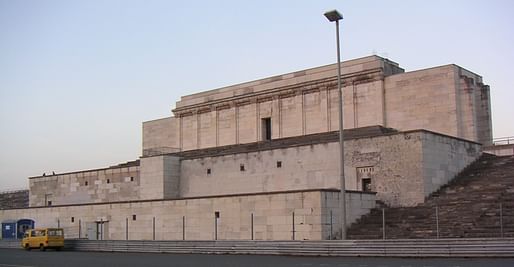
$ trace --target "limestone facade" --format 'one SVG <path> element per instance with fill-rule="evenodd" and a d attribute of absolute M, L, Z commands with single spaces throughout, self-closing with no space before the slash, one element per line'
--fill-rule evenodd
<path fill-rule="evenodd" d="M 36 227 L 61 227 L 65 229 L 65 238 L 81 238 L 111 240 L 215 240 L 248 240 L 252 239 L 257 240 L 292 240 L 294 235 L 294 240 L 318 240 L 334 238 L 340 233 L 338 201 L 339 192 L 328 190 L 311 190 L 309 191 L 297 191 L 209 197 L 199 198 L 185 198 L 173 200 L 159 200 L 60 206 L 23 209 L 0 210 L 0 219 L 17 218 L 30 218 L 36 220 Z M 350 224 L 375 206 L 374 193 L 347 192 L 347 208 L 352 211 L 347 214 L 347 219 Z"/>
<path fill-rule="evenodd" d="M 327 226 L 339 225 L 339 191 L 338 94 L 336 86 L 336 65 L 329 65 L 182 97 L 173 111 L 174 116 L 143 123 L 142 157 L 133 163 L 101 169 L 34 177 L 30 178 L 30 208 L 0 211 L 0 219 L 34 218 L 37 226 L 64 226 L 69 237 L 126 239 L 139 239 L 182 239 L 184 234 L 188 240 L 214 239 L 213 225 L 218 225 L 217 239 L 249 239 L 253 232 L 254 239 L 269 240 L 292 239 L 293 211 L 295 215 L 295 239 L 333 239 L 341 229 Z M 481 77 L 454 64 L 406 73 L 396 62 L 374 56 L 343 62 L 343 72 L 345 173 L 348 221 L 354 221 L 375 206 L 375 200 L 380 200 L 391 206 L 413 206 L 423 202 L 426 197 L 446 183 L 481 155 L 481 144 L 491 144 L 491 121 L 489 87 L 483 84 Z"/>
<path fill-rule="evenodd" d="M 336 77 L 337 70 L 335 64 L 273 77 L 181 97 L 173 111 L 174 117 L 143 123 L 143 156 L 163 145 L 183 151 L 234 144 L 240 144 L 265 140 L 265 120 L 269 119 L 272 139 L 338 130 L 338 121 Z M 342 63 L 345 129 L 377 125 L 403 130 L 424 129 L 488 145 L 492 142 L 489 87 L 483 84 L 482 77 L 455 65 L 448 65 L 416 71 L 406 72 L 395 62 L 376 56 L 362 58 L 348 61 Z M 151 129 L 163 129 L 158 132 Z"/>
<path fill-rule="evenodd" d="M 134 186 L 133 194 L 125 195 L 118 200 L 147 200 L 200 197 L 235 194 L 249 194 L 297 190 L 340 189 L 339 176 L 339 145 L 337 132 L 329 132 L 246 144 L 180 152 L 162 155 L 141 157 L 136 177 L 141 177 Z M 345 176 L 347 189 L 357 191 L 372 191 L 377 193 L 377 198 L 391 206 L 412 206 L 424 202 L 424 198 L 448 182 L 464 168 L 480 156 L 481 150 L 480 144 L 424 130 L 399 132 L 379 127 L 366 127 L 352 130 L 345 130 Z M 31 187 L 31 206 L 44 206 L 43 195 L 36 193 L 56 191 L 56 197 L 53 204 L 61 205 L 96 202 L 105 202 L 105 195 L 97 190 L 84 191 L 89 187 L 79 186 L 83 180 L 66 183 L 68 176 L 57 176 L 31 180 L 35 182 Z M 118 188 L 117 180 L 110 184 L 105 184 L 105 178 L 93 179 L 82 172 L 81 176 L 88 177 L 94 186 Z M 91 192 L 97 199 L 82 199 L 79 191 Z M 117 195 L 112 193 L 110 201 L 116 200 Z"/>
<path fill-rule="evenodd" d="M 139 161 L 135 161 L 128 164 L 100 169 L 34 177 L 29 178 L 29 206 L 33 207 L 38 206 L 45 206 L 70 204 L 94 203 L 131 200 L 138 199 L 140 194 L 140 181 Z"/>
<path fill-rule="evenodd" d="M 339 177 L 339 146 L 337 132 L 331 132 L 269 141 L 250 144 L 176 153 L 174 155 L 180 158 L 180 181 L 169 180 L 168 183 L 179 184 L 178 191 L 172 196 L 185 197 L 195 197 L 236 193 L 241 194 L 295 190 L 330 189 L 340 188 Z M 381 129 L 372 127 L 356 129 L 353 133 L 348 131 L 345 143 L 345 170 L 346 186 L 347 190 L 364 191 L 363 184 L 367 181 L 368 190 L 378 193 L 376 198 L 391 206 L 413 206 L 424 202 L 425 197 L 447 183 L 463 169 L 481 155 L 481 148 L 480 144 L 424 130 L 382 133 L 378 131 L 370 131 L 364 136 L 354 135 L 366 129 Z M 149 199 L 166 198 L 159 190 L 149 190 L 154 193 Z M 147 159 L 143 156 L 142 163 Z"/>

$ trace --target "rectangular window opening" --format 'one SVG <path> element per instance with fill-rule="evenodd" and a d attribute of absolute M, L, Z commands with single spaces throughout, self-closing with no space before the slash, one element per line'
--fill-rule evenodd
<path fill-rule="evenodd" d="M 372 191 L 371 186 L 371 178 L 366 178 L 362 179 L 362 191 L 366 192 L 370 192 Z"/>
<path fill-rule="evenodd" d="M 136 214 L 132 215 L 132 220 L 135 221 L 136 221 L 136 215 L 134 215 Z"/>
<path fill-rule="evenodd" d="M 244 164 L 241 164 L 240 167 L 240 171 L 245 171 L 245 167 Z"/>
<path fill-rule="evenodd" d="M 134 181 L 134 177 L 131 176 L 130 179 L 131 182 Z"/>
<path fill-rule="evenodd" d="M 107 179 L 107 184 L 111 183 L 110 182 L 110 179 Z"/>
<path fill-rule="evenodd" d="M 271 130 L 271 118 L 267 117 L 269 118 L 262 118 L 261 120 L 262 136 L 262 140 L 264 141 L 271 140 L 272 133 Z"/>
<path fill-rule="evenodd" d="M 282 162 L 281 161 L 277 161 L 276 163 L 276 167 L 279 168 L 283 167 L 282 166 Z"/>
<path fill-rule="evenodd" d="M 75 219 L 74 221 L 74 217 L 71 217 L 71 222 L 74 223 Z"/>

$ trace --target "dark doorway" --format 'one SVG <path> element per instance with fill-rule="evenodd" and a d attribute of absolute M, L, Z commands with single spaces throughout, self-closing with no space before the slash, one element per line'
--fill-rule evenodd
<path fill-rule="evenodd" d="M 362 179 L 362 190 L 365 192 L 369 192 L 373 191 L 371 189 L 371 178 L 366 178 Z"/>
<path fill-rule="evenodd" d="M 271 140 L 271 118 L 262 118 L 262 138 L 263 142 L 265 140 Z"/>

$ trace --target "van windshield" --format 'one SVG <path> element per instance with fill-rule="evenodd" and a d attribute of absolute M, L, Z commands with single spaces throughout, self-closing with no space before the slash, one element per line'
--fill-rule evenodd
<path fill-rule="evenodd" d="M 63 230 L 61 229 L 49 229 L 48 232 L 48 236 L 63 236 Z"/>

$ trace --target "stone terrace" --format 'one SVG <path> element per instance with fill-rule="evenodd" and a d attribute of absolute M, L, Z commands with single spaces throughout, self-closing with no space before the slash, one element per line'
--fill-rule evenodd
<path fill-rule="evenodd" d="M 479 160 L 471 165 L 449 184 L 445 186 L 427 198 L 426 202 L 415 207 L 406 208 L 391 208 L 385 207 L 386 233 L 386 239 L 437 238 L 436 211 L 437 206 L 439 221 L 439 238 L 457 238 L 500 237 L 501 233 L 500 218 L 500 202 L 502 206 L 503 228 L 504 237 L 514 237 L 514 156 L 501 157 L 485 154 Z M 348 232 L 348 239 L 382 239 L 382 208 L 377 208 L 351 226 Z"/>
<path fill-rule="evenodd" d="M 184 159 L 190 159 L 224 155 L 233 154 L 244 153 L 290 147 L 338 141 L 339 139 L 339 131 L 333 131 L 329 132 L 319 133 L 314 134 L 299 136 L 276 139 L 245 144 L 231 145 L 209 148 L 172 153 L 169 155 L 176 155 Z M 366 127 L 346 129 L 343 132 L 345 140 L 350 140 L 359 138 L 380 136 L 388 134 L 398 133 L 397 130 L 380 126 L 368 126 Z"/>

